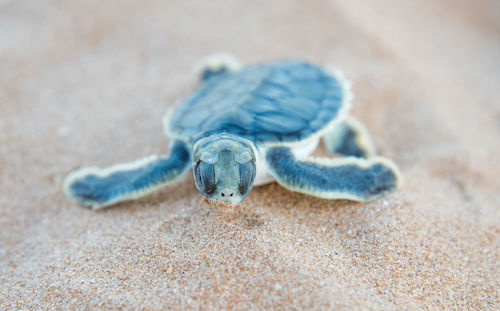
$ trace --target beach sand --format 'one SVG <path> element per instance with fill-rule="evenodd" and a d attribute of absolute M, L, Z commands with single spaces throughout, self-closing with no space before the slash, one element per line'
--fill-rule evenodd
<path fill-rule="evenodd" d="M 498 1 L 417 1 L 265 1 L 0 1 L 0 310 L 53 309 L 300 309 L 377 310 L 412 309 L 499 309 L 500 215 L 500 6 Z M 403 189 L 385 198 L 368 203 L 323 200 L 287 191 L 275 183 L 255 188 L 239 209 L 214 208 L 203 203 L 190 173 L 181 181 L 142 199 L 95 212 L 70 204 L 61 193 L 61 180 L 70 170 L 87 165 L 105 166 L 168 151 L 169 140 L 164 137 L 161 118 L 166 110 L 195 87 L 197 79 L 191 68 L 204 55 L 230 51 L 246 64 L 277 58 L 303 58 L 321 65 L 339 67 L 353 83 L 355 98 L 352 114 L 363 121 L 372 134 L 379 153 L 399 164 L 406 182 Z"/>

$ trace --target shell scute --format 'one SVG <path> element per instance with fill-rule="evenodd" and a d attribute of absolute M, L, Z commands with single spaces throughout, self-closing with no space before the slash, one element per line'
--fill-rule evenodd
<path fill-rule="evenodd" d="M 302 61 L 285 60 L 254 65 L 210 79 L 179 105 L 170 116 L 167 132 L 173 134 L 176 138 L 188 141 L 194 141 L 200 137 L 216 133 L 227 133 L 234 134 L 258 143 L 285 143 L 299 141 L 319 131 L 340 115 L 338 113 L 348 106 L 341 81 L 318 67 Z"/>
<path fill-rule="evenodd" d="M 283 118 L 281 113 L 276 113 L 268 112 L 260 115 L 256 117 L 257 125 L 261 131 L 276 132 L 278 133 L 286 131 L 290 132 L 297 131 L 307 126 L 307 122 L 305 120 L 298 117 L 294 117 L 288 116 L 287 118 Z"/>

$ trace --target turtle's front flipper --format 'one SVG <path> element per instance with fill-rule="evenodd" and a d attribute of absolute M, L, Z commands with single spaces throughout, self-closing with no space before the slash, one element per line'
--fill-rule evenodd
<path fill-rule="evenodd" d="M 363 158 L 368 158 L 375 155 L 375 148 L 367 129 L 361 122 L 351 116 L 347 116 L 346 119 L 323 137 L 323 141 L 326 149 L 332 153 L 337 153 L 349 156 L 353 156 Z"/>
<path fill-rule="evenodd" d="M 270 148 L 265 156 L 269 166 L 270 172 L 279 184 L 290 190 L 307 194 L 326 199 L 346 199 L 356 201 L 366 201 L 380 197 L 396 189 L 401 185 L 402 181 L 398 168 L 392 161 L 379 157 L 375 157 L 368 160 L 353 157 L 337 158 L 311 158 L 301 161 L 295 159 L 290 149 L 284 147 Z"/>
<path fill-rule="evenodd" d="M 195 70 L 200 78 L 201 81 L 207 81 L 212 78 L 224 74 L 228 72 L 235 71 L 241 68 L 241 63 L 231 54 L 223 53 L 216 54 L 210 55 L 200 60 L 195 66 Z"/>
<path fill-rule="evenodd" d="M 184 142 L 176 141 L 172 144 L 170 156 L 152 156 L 132 162 L 115 165 L 107 168 L 102 169 L 94 167 L 84 168 L 80 169 L 69 174 L 63 181 L 63 189 L 66 196 L 72 201 L 81 205 L 90 206 L 95 209 L 113 204 L 122 201 L 139 198 L 159 188 L 175 181 L 186 172 L 190 167 L 191 157 L 189 149 Z"/>

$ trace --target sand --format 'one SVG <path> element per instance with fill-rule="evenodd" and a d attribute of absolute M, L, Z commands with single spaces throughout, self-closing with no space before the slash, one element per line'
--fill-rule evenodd
<path fill-rule="evenodd" d="M 500 21 L 499 1 L 395 1 L 258 1 L 2 1 L 0 10 L 0 310 L 53 309 L 337 309 L 341 310 L 446 309 L 499 309 L 500 215 Z M 381 155 L 392 158 L 400 167 L 407 183 L 402 190 L 381 200 L 363 204 L 346 201 L 328 201 L 290 192 L 274 184 L 255 188 L 239 210 L 219 209 L 203 204 L 190 176 L 143 199 L 95 212 L 70 204 L 61 193 L 60 184 L 65 173 L 85 165 L 104 166 L 168 151 L 168 140 L 162 135 L 161 117 L 170 105 L 196 85 L 192 65 L 204 55 L 221 51 L 234 53 L 245 63 L 292 56 L 339 68 L 353 81 L 356 97 L 352 113 L 369 127 Z"/>

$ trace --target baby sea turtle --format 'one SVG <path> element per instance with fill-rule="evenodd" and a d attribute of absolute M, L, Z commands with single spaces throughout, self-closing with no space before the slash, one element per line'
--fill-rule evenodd
<path fill-rule="evenodd" d="M 166 133 L 172 140 L 169 156 L 152 156 L 129 163 L 115 165 L 107 168 L 83 168 L 69 174 L 65 179 L 63 185 L 65 195 L 74 202 L 95 209 L 126 200 L 135 199 L 176 181 L 192 167 L 195 183 L 200 192 L 211 201 L 235 205 L 239 204 L 249 193 L 254 185 L 260 185 L 275 181 L 287 189 L 327 199 L 345 199 L 357 201 L 367 201 L 381 196 L 398 188 L 402 181 L 398 168 L 392 161 L 375 155 L 374 147 L 367 131 L 361 123 L 348 115 L 351 99 L 350 84 L 340 72 L 324 70 L 308 62 L 296 60 L 280 60 L 261 63 L 241 68 L 235 59 L 227 55 L 208 57 L 200 67 L 200 84 L 196 90 L 167 113 L 163 120 Z M 310 157 L 322 137 L 327 150 L 344 156 L 333 158 Z"/>

